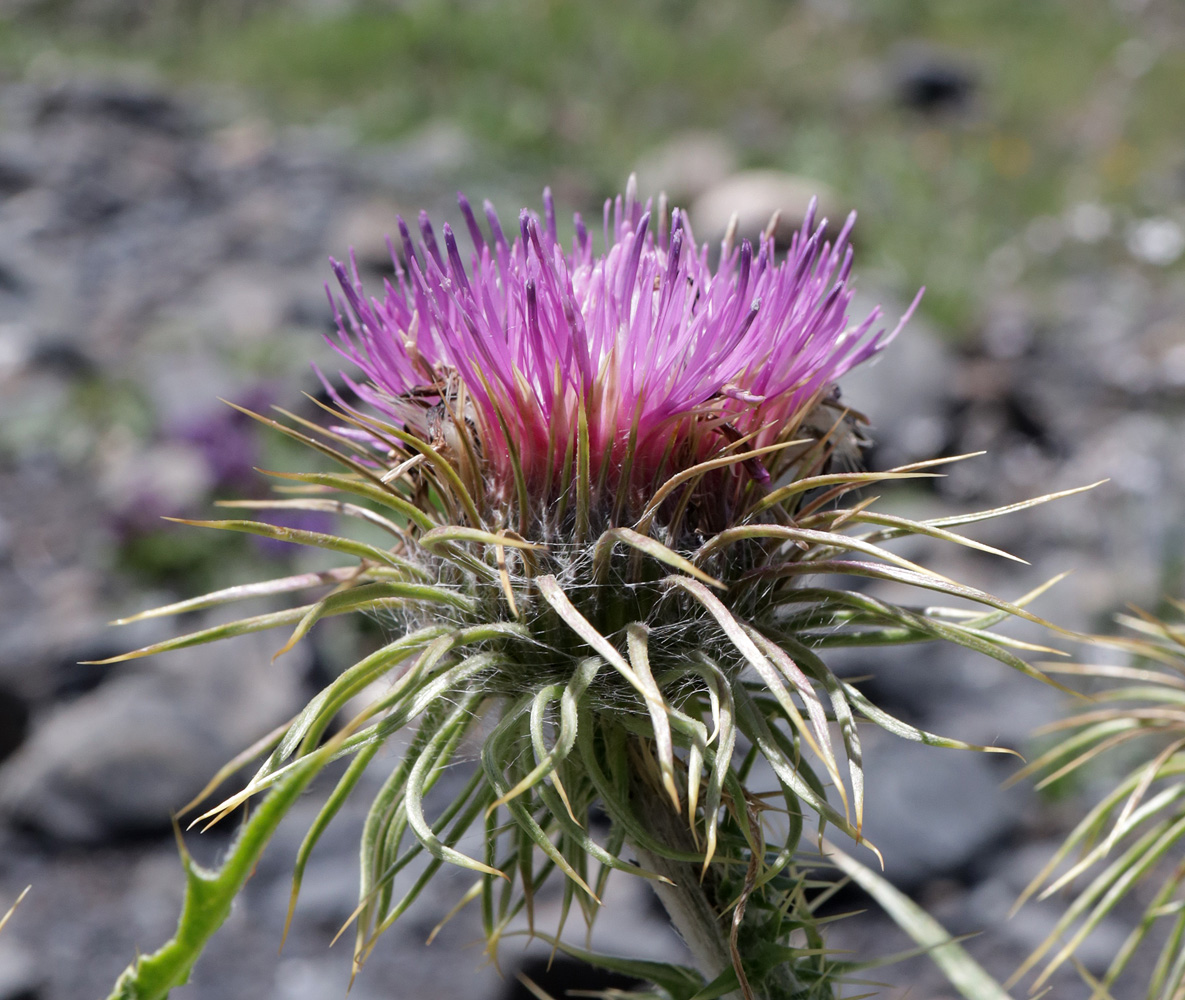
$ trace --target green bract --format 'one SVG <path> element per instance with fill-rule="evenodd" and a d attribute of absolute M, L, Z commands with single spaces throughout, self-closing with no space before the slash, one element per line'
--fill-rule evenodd
<path fill-rule="evenodd" d="M 1018 970 L 1016 980 L 1041 965 L 1032 989 L 1038 990 L 1059 967 L 1070 960 L 1092 930 L 1130 896 L 1152 884 L 1158 884 L 1142 915 L 1099 982 L 1090 981 L 1097 997 L 1104 997 L 1129 966 L 1139 972 L 1141 963 L 1131 960 L 1148 937 L 1161 939 L 1160 953 L 1146 977 L 1148 1000 L 1177 1000 L 1185 989 L 1185 739 L 1185 628 L 1144 615 L 1119 618 L 1138 638 L 1097 637 L 1099 645 L 1123 654 L 1126 662 L 1049 665 L 1061 673 L 1090 679 L 1103 689 L 1091 695 L 1092 706 L 1047 727 L 1047 731 L 1067 734 L 1019 775 L 1044 773 L 1039 788 L 1065 777 L 1103 755 L 1118 756 L 1131 768 L 1073 829 L 1057 853 L 1026 890 L 1017 906 L 1039 891 L 1042 899 L 1078 882 L 1082 886 L 1051 934 Z M 1077 852 L 1076 861 L 1063 872 L 1058 867 Z M 1178 612 L 1185 612 L 1185 603 L 1173 601 Z"/>

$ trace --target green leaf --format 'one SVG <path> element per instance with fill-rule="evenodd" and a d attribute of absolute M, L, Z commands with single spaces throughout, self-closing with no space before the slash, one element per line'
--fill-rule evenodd
<path fill-rule="evenodd" d="M 258 597 L 268 596 L 326 585 L 334 585 L 359 579 L 358 567 L 351 566 L 317 572 L 307 573 L 250 584 L 236 585 L 190 599 L 151 609 L 123 618 L 112 621 L 111 625 L 124 625 L 147 619 L 191 612 L 226 603 Z"/>
<path fill-rule="evenodd" d="M 848 574 L 899 583 L 933 591 L 985 605 L 1072 637 L 1079 638 L 1077 634 L 1039 617 L 1024 609 L 978 589 L 942 579 L 927 573 L 918 573 L 892 566 L 855 560 L 833 559 L 819 559 L 779 566 L 773 575 L 784 576 L 831 573 Z M 1035 669 L 1032 674 L 1037 678 L 1044 677 Z"/>
<path fill-rule="evenodd" d="M 472 611 L 472 601 L 463 595 L 444 589 L 425 585 L 392 582 L 366 584 L 330 594 L 307 611 L 284 646 L 273 655 L 273 660 L 294 647 L 311 629 L 320 618 L 356 610 L 375 611 L 411 602 L 437 603 Z"/>
<path fill-rule="evenodd" d="M 444 542 L 453 542 L 460 541 L 532 551 L 546 551 L 546 546 L 502 533 L 491 532 L 472 527 L 451 525 L 437 527 L 426 533 L 420 539 L 420 544 L 427 549 L 432 549 Z"/>
<path fill-rule="evenodd" d="M 195 526 L 253 534 L 285 542 L 330 550 L 402 569 L 406 562 L 390 552 L 365 543 L 339 536 L 259 522 L 242 520 L 199 520 L 167 517 L 163 520 Z"/>
<path fill-rule="evenodd" d="M 387 518 L 367 508 L 341 500 L 321 497 L 303 497 L 290 499 L 245 500 L 223 500 L 215 501 L 215 506 L 225 508 L 267 510 L 297 510 L 336 514 L 364 521 L 395 537 L 400 542 L 407 542 L 408 536 L 404 529 Z M 407 563 L 404 568 L 409 568 L 413 564 Z"/>
<path fill-rule="evenodd" d="M 210 642 L 220 639 L 251 633 L 281 626 L 298 623 L 315 605 L 308 605 L 287 610 L 256 616 L 208 628 L 156 643 L 119 655 L 95 661 L 82 661 L 87 664 L 102 665 L 115 663 Z"/>
<path fill-rule="evenodd" d="M 273 470 L 259 469 L 264 474 L 270 476 L 338 490 L 364 498 L 398 512 L 422 530 L 427 531 L 435 525 L 435 521 L 417 506 L 398 494 L 394 487 L 386 484 L 380 479 L 368 474 L 368 479 L 353 478 L 345 475 L 329 473 L 292 473 Z"/>
<path fill-rule="evenodd" d="M 405 794 L 408 823 L 420 842 L 436 859 L 462 867 L 507 879 L 505 874 L 454 849 L 440 840 L 423 814 L 422 803 L 426 780 L 442 753 L 442 748 L 448 743 L 456 744 L 471 722 L 478 704 L 484 699 L 484 695 L 478 694 L 461 701 L 432 737 L 424 751 L 416 761 L 408 777 Z"/>
<path fill-rule="evenodd" d="M 879 708 L 867 699 L 857 688 L 846 682 L 841 681 L 842 686 L 854 705 L 871 721 L 888 732 L 903 739 L 942 748 L 983 752 L 1010 754 L 1019 757 L 1022 756 L 1014 750 L 1002 747 L 972 744 L 952 738 L 944 737 L 908 724 Z"/>
<path fill-rule="evenodd" d="M 703 986 L 703 977 L 694 969 L 672 963 L 664 963 L 606 955 L 586 950 L 537 930 L 533 935 L 561 952 L 595 967 L 621 973 L 657 985 L 669 993 L 673 1000 L 691 1000 Z"/>
<path fill-rule="evenodd" d="M 752 636 L 719 599 L 698 582 L 682 577 L 672 576 L 666 578 L 666 582 L 689 592 L 712 616 L 739 653 L 757 672 L 782 709 L 830 772 L 847 809 L 847 794 L 830 745 L 830 739 L 814 690 L 801 672 L 795 673 L 794 664 L 787 658 L 777 657 L 787 676 L 791 679 L 816 721 L 822 721 L 822 744 L 816 741 L 811 728 L 805 722 L 778 674 L 778 670 L 767 656 L 763 654 Z"/>
<path fill-rule="evenodd" d="M 904 931 L 920 945 L 925 946 L 931 959 L 945 974 L 953 987 L 967 1000 L 1012 1000 L 1004 988 L 993 978 L 926 912 L 882 877 L 825 840 L 824 847 L 827 858 L 867 892 Z"/>
<path fill-rule="evenodd" d="M 827 486 L 847 486 L 853 489 L 865 485 L 894 480 L 898 480 L 939 477 L 941 474 L 931 473 L 889 471 L 883 472 L 848 473 L 830 474 L 803 478 L 773 491 L 756 504 L 750 512 L 750 518 L 771 508 L 782 504 L 790 497 Z"/>
<path fill-rule="evenodd" d="M 648 532 L 654 516 L 667 498 L 681 485 L 699 478 L 716 469 L 734 466 L 797 445 L 808 443 L 804 440 L 795 440 L 775 444 L 748 451 L 728 454 L 702 462 L 688 469 L 678 472 L 665 481 L 648 502 L 641 516 L 634 527 L 639 532 L 644 534 Z"/>

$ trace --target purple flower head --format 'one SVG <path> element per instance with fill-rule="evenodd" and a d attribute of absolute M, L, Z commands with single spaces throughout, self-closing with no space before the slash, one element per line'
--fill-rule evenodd
<path fill-rule="evenodd" d="M 782 440 L 844 372 L 875 354 L 898 332 L 873 331 L 879 309 L 855 326 L 849 320 L 852 213 L 833 244 L 824 239 L 825 221 L 814 226 L 814 204 L 784 257 L 778 260 L 771 240 L 724 247 L 717 268 L 710 267 L 707 248 L 696 244 L 686 214 L 676 208 L 667 225 L 634 197 L 632 183 L 626 195 L 604 205 L 605 254 L 595 254 L 592 237 L 578 214 L 570 252 L 559 245 L 550 191 L 544 191 L 545 218 L 523 210 L 516 238 L 508 241 L 490 203 L 485 204 L 488 240 L 463 195 L 458 198 L 473 246 L 467 269 L 453 231 L 446 223 L 440 242 L 426 214 L 420 214 L 418 243 L 401 221 L 402 264 L 393 251 L 396 284 L 387 283 L 383 300 L 365 297 L 355 269 L 332 262 L 345 299 L 335 305 L 340 334 L 337 349 L 365 373 L 366 383 L 350 385 L 360 396 L 408 431 L 442 448 L 449 444 L 447 428 L 463 421 L 479 445 L 487 501 L 496 505 L 511 498 L 518 469 L 533 498 L 548 503 L 564 488 L 561 470 L 586 439 L 589 474 L 604 497 L 647 498 L 670 476 L 731 449 L 757 448 Z M 753 460 L 729 473 L 766 481 L 768 472 Z"/>

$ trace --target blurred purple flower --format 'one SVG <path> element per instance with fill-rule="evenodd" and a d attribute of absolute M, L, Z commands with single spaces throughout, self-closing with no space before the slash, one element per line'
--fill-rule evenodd
<path fill-rule="evenodd" d="M 218 410 L 180 425 L 169 436 L 173 439 L 193 446 L 200 452 L 210 472 L 213 489 L 233 489 L 238 492 L 258 490 L 259 481 L 255 469 L 260 461 L 256 422 L 241 412 L 226 406 L 220 406 Z M 238 402 L 244 408 L 258 412 L 267 408 L 277 397 L 276 388 L 266 385 L 257 385 L 246 392 Z"/>

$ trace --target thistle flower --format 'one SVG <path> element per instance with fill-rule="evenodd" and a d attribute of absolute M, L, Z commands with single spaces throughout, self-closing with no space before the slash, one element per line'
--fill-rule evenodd
<path fill-rule="evenodd" d="M 397 288 L 387 284 L 385 300 L 367 300 L 356 274 L 333 262 L 345 301 L 337 313 L 341 352 L 368 376 L 368 383 L 349 382 L 357 395 L 410 432 L 459 458 L 476 457 L 468 485 L 485 523 L 514 523 L 508 513 L 517 503 L 519 522 L 545 521 L 571 488 L 561 469 L 578 452 L 595 478 L 589 489 L 594 510 L 605 523 L 628 523 L 639 516 L 667 477 L 745 446 L 775 454 L 846 371 L 875 354 L 897 333 L 870 335 L 880 311 L 849 327 L 852 213 L 832 246 L 825 238 L 825 226 L 814 227 L 814 203 L 784 258 L 777 261 L 772 239 L 763 236 L 756 252 L 746 240 L 739 248 L 726 244 L 713 271 L 706 247 L 697 247 L 686 215 L 676 209 L 669 220 L 638 202 L 632 188 L 604 211 L 605 255 L 594 254 L 592 237 L 578 214 L 570 254 L 560 247 L 550 192 L 544 191 L 545 219 L 522 211 L 517 239 L 509 243 L 490 203 L 484 205 L 492 239 L 487 243 L 467 199 L 458 197 L 474 247 L 467 270 L 453 231 L 445 223 L 443 255 L 427 214 L 420 214 L 421 245 L 401 226 L 404 266 L 395 258 Z M 770 474 L 759 457 L 726 471 L 731 495 L 769 484 Z M 723 503 L 727 498 L 714 488 L 701 498 Z M 730 520 L 723 509 L 712 512 L 719 528 Z"/>
<path fill-rule="evenodd" d="M 447 226 L 441 246 L 424 216 L 418 246 L 401 225 L 403 258 L 382 300 L 367 300 L 355 274 L 338 265 L 340 352 L 361 370 L 356 405 L 335 394 L 328 427 L 279 410 L 288 422 L 256 418 L 335 461 L 345 472 L 271 473 L 305 494 L 237 506 L 331 512 L 385 533 L 391 545 L 247 520 L 192 522 L 325 548 L 351 560 L 339 569 L 244 585 L 144 613 L 158 616 L 253 597 L 322 588 L 311 602 L 158 643 L 125 658 L 271 627 L 293 628 L 283 653 L 327 616 L 360 611 L 396 625 L 391 641 L 335 678 L 286 729 L 251 750 L 267 756 L 245 789 L 204 815 L 215 820 L 267 790 L 221 872 L 190 871 L 190 893 L 175 941 L 127 971 L 114 997 L 162 997 L 144 984 L 182 982 L 202 941 L 209 937 L 285 809 L 330 758 L 353 757 L 297 857 L 293 904 L 310 851 L 381 747 L 400 730 L 414 729 L 409 747 L 373 802 L 363 837 L 355 954 L 359 967 L 383 931 L 407 909 L 442 862 L 471 869 L 491 950 L 520 913 L 534 933 L 569 948 L 533 925 L 533 900 L 552 873 L 563 878 L 565 918 L 574 902 L 593 920 L 604 880 L 614 869 L 651 880 L 693 953 L 698 970 L 641 963 L 635 970 L 673 999 L 700 994 L 774 998 L 826 996 L 853 966 L 825 950 L 808 880 L 795 861 L 807 815 L 862 841 L 863 781 L 858 716 L 914 741 L 970 747 L 897 721 L 825 665 L 827 647 L 947 639 L 1039 677 L 990 626 L 1008 615 L 1034 617 L 1017 604 L 954 583 L 895 554 L 881 543 L 913 533 L 1002 554 L 949 530 L 1000 512 L 914 522 L 842 500 L 865 484 L 929 475 L 927 462 L 881 474 L 833 470 L 834 456 L 851 442 L 859 419 L 839 406 L 834 380 L 889 342 L 874 314 L 853 327 L 848 322 L 851 218 L 832 246 L 810 216 L 780 261 L 772 241 L 723 247 L 714 270 L 683 215 L 641 206 L 631 188 L 604 210 L 605 254 L 597 255 L 579 217 L 571 253 L 560 249 L 550 196 L 543 221 L 525 212 L 512 243 L 487 205 L 488 238 L 460 199 L 474 248 L 468 269 Z M 429 820 L 422 800 L 481 716 L 490 721 L 479 768 L 457 801 Z M 853 576 L 893 581 L 987 605 L 985 614 L 899 605 L 831 581 Z M 779 806 L 746 784 L 758 756 L 777 775 Z M 456 846 L 471 827 L 484 826 L 484 856 L 466 856 Z M 432 856 L 426 875 L 407 886 L 400 873 L 422 853 Z M 366 692 L 372 700 L 331 736 L 337 714 Z M 589 835 L 593 810 L 609 815 L 607 841 Z"/>

